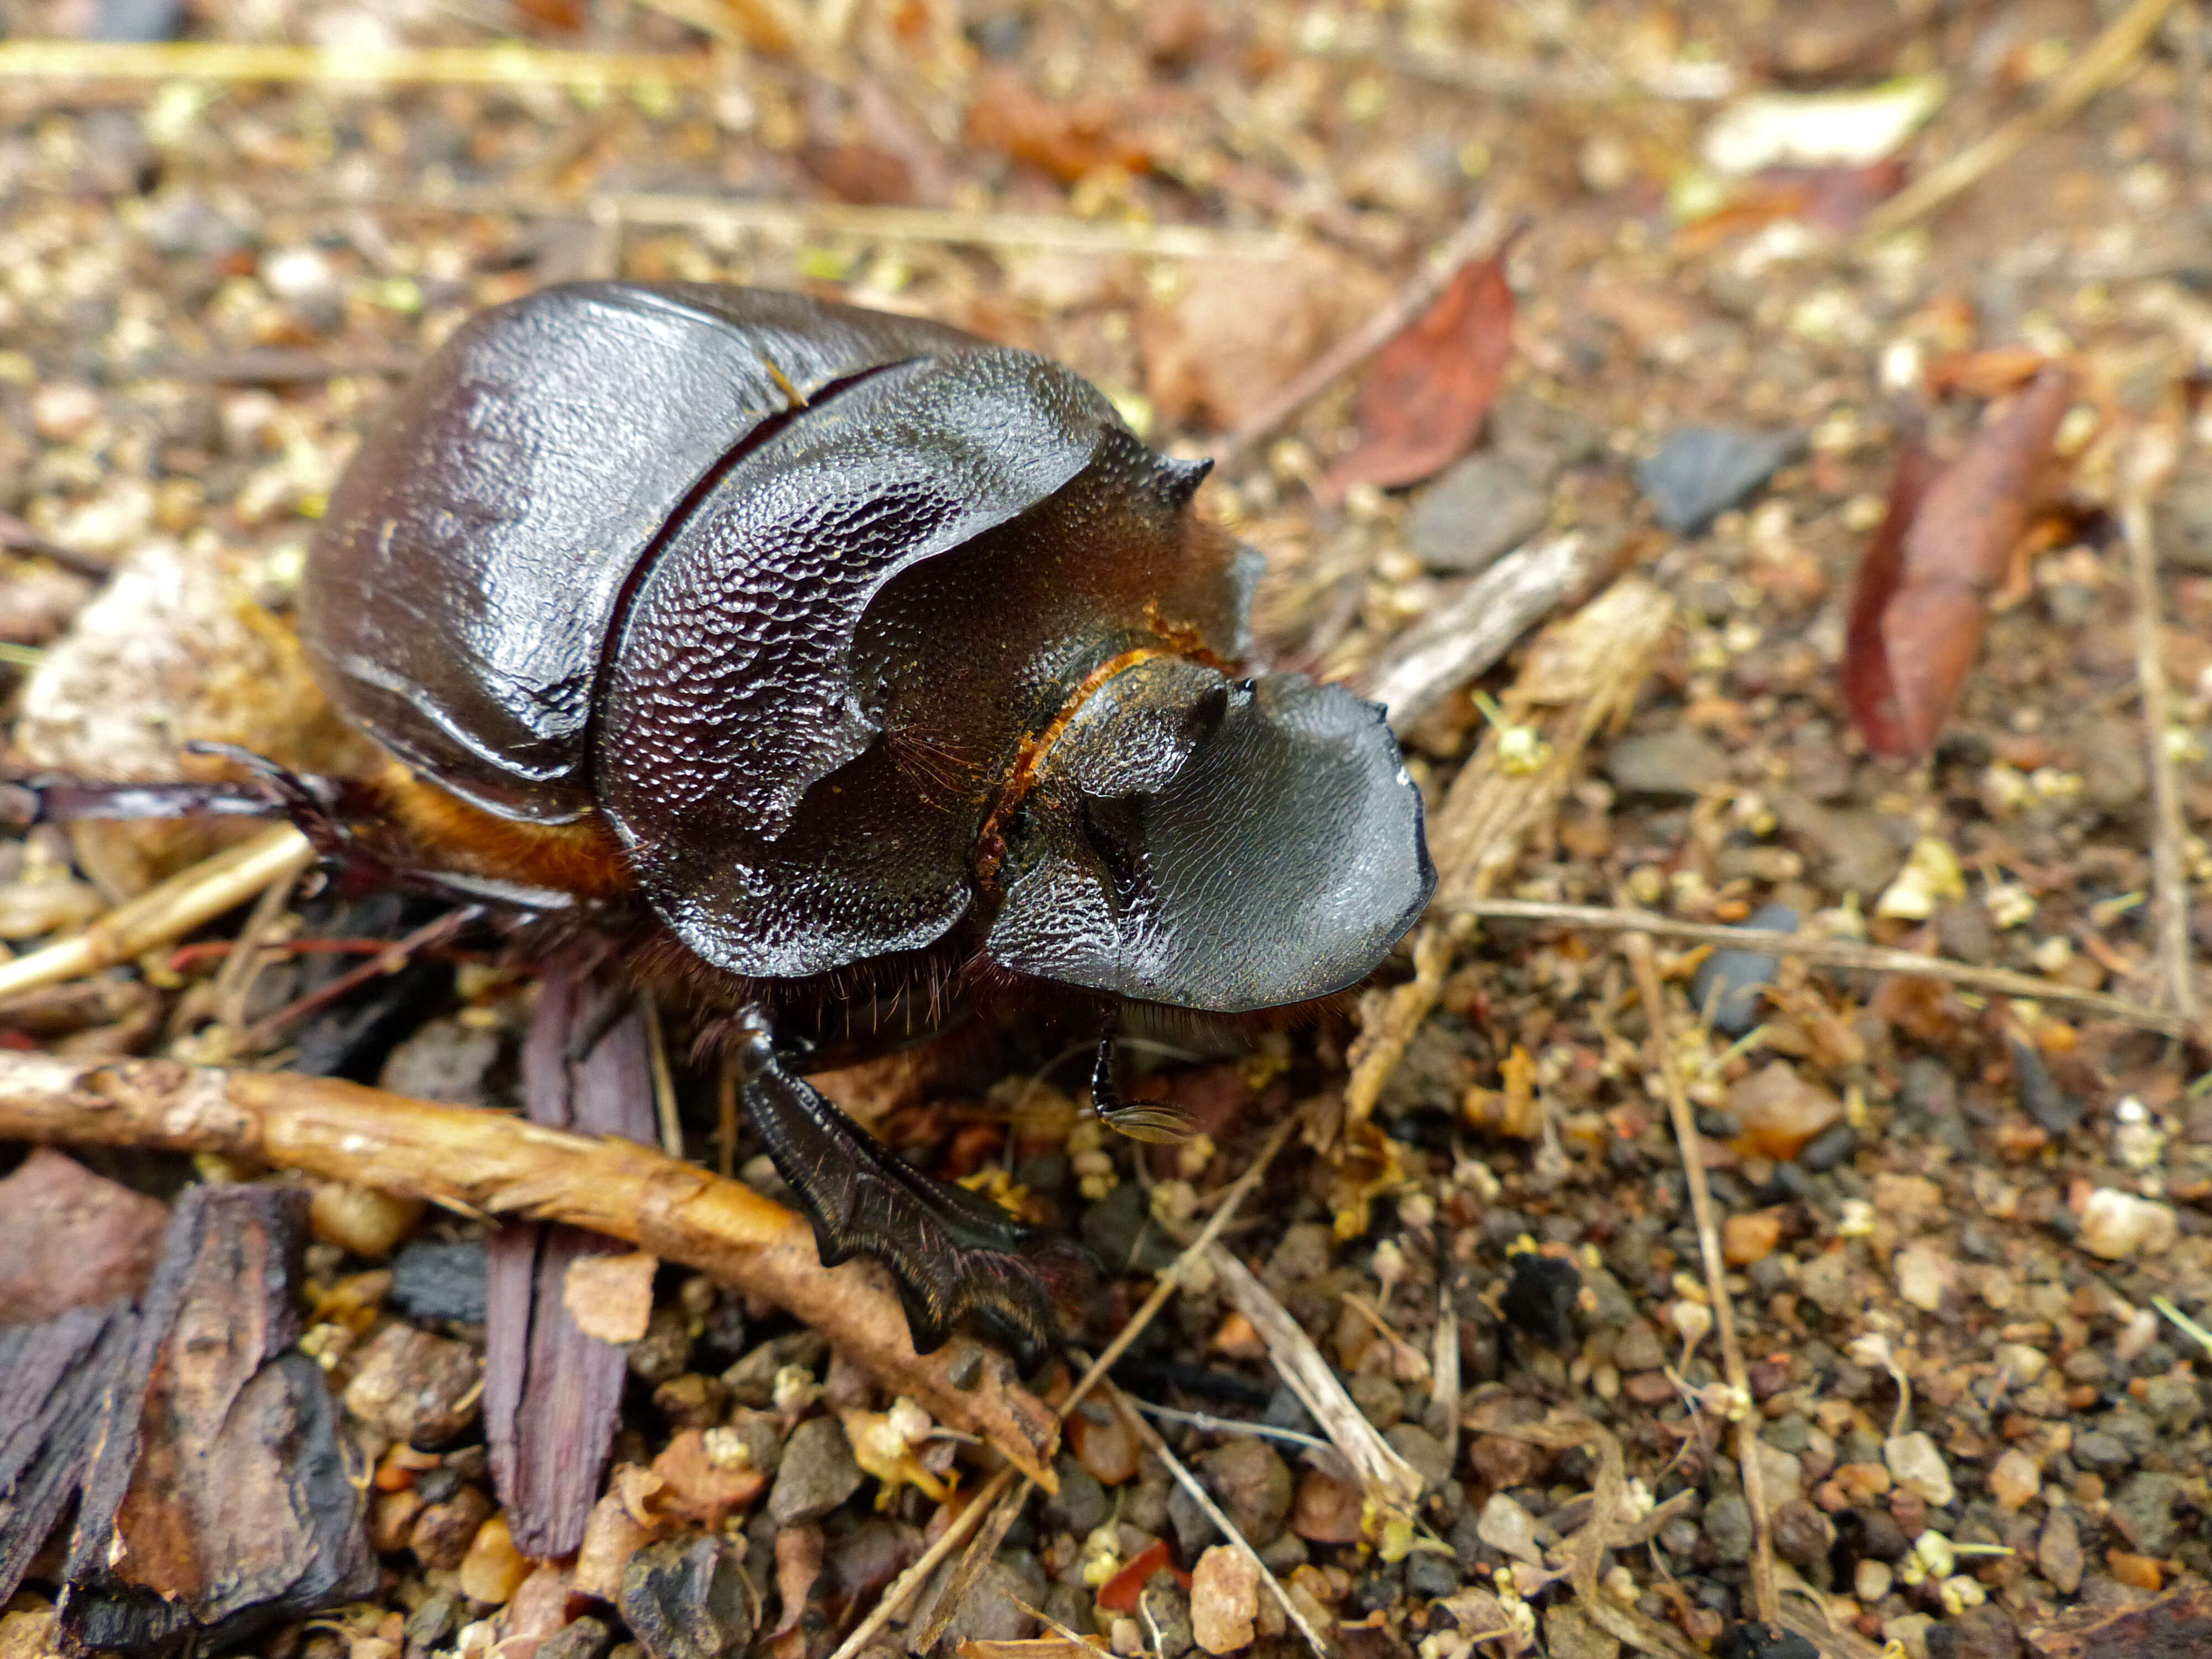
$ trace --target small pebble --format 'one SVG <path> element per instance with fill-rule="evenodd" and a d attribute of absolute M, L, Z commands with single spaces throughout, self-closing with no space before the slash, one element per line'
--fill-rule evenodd
<path fill-rule="evenodd" d="M 2079 1590 L 2086 1562 L 2070 1507 L 2060 1504 L 2053 1507 L 2039 1537 L 2036 1552 L 2037 1565 L 2045 1577 L 2063 1594 L 2071 1595 Z"/>
<path fill-rule="evenodd" d="M 1299 1475 L 1290 1517 L 1290 1528 L 1297 1536 L 1316 1544 L 1350 1544 L 1360 1541 L 1364 1498 L 1358 1486 L 1317 1468 L 1308 1468 Z"/>
<path fill-rule="evenodd" d="M 388 1324 L 358 1356 L 355 1376 L 344 1392 L 344 1404 L 350 1413 L 396 1442 L 435 1448 L 453 1439 L 474 1419 L 480 1395 L 482 1362 L 475 1348 L 461 1341 L 442 1338 L 401 1323 Z"/>
<path fill-rule="evenodd" d="M 1536 1521 L 1524 1507 L 1501 1492 L 1492 1496 L 1480 1513 L 1477 1530 L 1481 1541 L 1501 1553 L 1540 1567 L 1542 1564 L 1542 1555 L 1536 1539 Z"/>
<path fill-rule="evenodd" d="M 1884 1462 L 1898 1486 L 1919 1496 L 1933 1507 L 1946 1507 L 1955 1500 L 1955 1487 L 1948 1468 L 1931 1437 L 1926 1432 L 1916 1431 L 1889 1437 L 1883 1444 Z"/>
<path fill-rule="evenodd" d="M 1660 526 L 1675 535 L 1698 535 L 1720 514 L 1742 503 L 1803 448 L 1803 438 L 1794 433 L 1760 433 L 1725 427 L 1684 426 L 1671 431 L 1656 453 L 1635 466 L 1636 484 L 1651 502 Z"/>
<path fill-rule="evenodd" d="M 2034 1460 L 2015 1447 L 2002 1453 L 1992 1465 L 1986 1479 L 1990 1493 L 2007 1513 L 2014 1512 L 2039 1492 L 2042 1477 Z"/>
<path fill-rule="evenodd" d="M 1832 1094 L 1803 1075 L 1792 1062 L 1777 1059 L 1732 1087 L 1728 1103 L 1741 1124 L 1745 1137 L 1760 1155 L 1784 1161 L 1796 1158 L 1813 1139 L 1844 1119 L 1844 1103 Z"/>
<path fill-rule="evenodd" d="M 2090 1194 L 2080 1218 L 2080 1243 L 2094 1254 L 2108 1260 L 2120 1260 L 2142 1253 L 2154 1254 L 2170 1249 L 2178 1236 L 2176 1216 L 2172 1208 L 2113 1188 L 2097 1188 Z"/>
<path fill-rule="evenodd" d="M 1721 1236 L 1723 1256 L 1729 1266 L 1746 1267 L 1762 1261 L 1776 1249 L 1781 1238 L 1783 1218 L 1779 1211 L 1767 1210 L 1728 1217 L 1722 1224 Z"/>
<path fill-rule="evenodd" d="M 1068 1421 L 1066 1431 L 1070 1447 L 1084 1467 L 1101 1485 L 1115 1487 L 1136 1478 L 1139 1469 L 1141 1446 L 1137 1437 L 1111 1409 L 1103 1409 L 1095 1413 L 1080 1406 Z"/>
<path fill-rule="evenodd" d="M 426 1206 L 421 1199 L 398 1196 L 349 1182 L 325 1182 L 315 1185 L 310 1208 L 311 1228 L 316 1238 L 372 1260 L 383 1260 L 401 1245 L 419 1225 Z"/>
<path fill-rule="evenodd" d="M 506 1516 L 494 1515 L 479 1528 L 459 1565 L 459 1588 L 473 1601 L 501 1606 L 510 1601 L 529 1576 L 532 1564 L 516 1548 Z"/>
<path fill-rule="evenodd" d="M 1900 1297 L 1908 1303 L 1929 1313 L 1938 1312 L 1956 1274 L 1956 1264 L 1936 1246 L 1921 1242 L 1899 1250 L 1892 1266 Z"/>
<path fill-rule="evenodd" d="M 447 1244 L 417 1238 L 401 1248 L 392 1261 L 393 1305 L 411 1318 L 481 1322 L 486 1317 L 487 1273 L 485 1249 L 480 1240 Z"/>
<path fill-rule="evenodd" d="M 1739 1564 L 1748 1559 L 1753 1546 L 1753 1530 L 1748 1505 L 1740 1493 L 1724 1493 L 1707 1504 L 1704 1516 L 1704 1532 L 1722 1561 Z"/>
<path fill-rule="evenodd" d="M 1240 1650 L 1254 1640 L 1258 1605 L 1259 1583 L 1257 1568 L 1244 1553 L 1229 1545 L 1216 1545 L 1204 1551 L 1194 1572 L 1190 1595 L 1192 1631 L 1198 1646 L 1209 1654 L 1224 1655 Z"/>
<path fill-rule="evenodd" d="M 801 1423 L 790 1435 L 766 1510 L 778 1527 L 785 1527 L 822 1519 L 859 1489 L 866 1476 L 854 1458 L 842 1425 L 836 1418 L 817 1417 Z"/>
<path fill-rule="evenodd" d="M 1778 957 L 1758 951 L 1723 948 L 1716 950 L 1701 963 L 1692 984 L 1692 1008 L 1701 1015 L 1710 1011 L 1713 1028 L 1732 1036 L 1741 1036 L 1757 1024 L 1764 1006 L 1759 993 L 1772 983 L 1779 965 Z M 1787 905 L 1771 904 L 1755 910 L 1742 925 L 1749 929 L 1795 933 L 1799 927 L 1798 911 Z"/>
<path fill-rule="evenodd" d="M 653 1659 L 721 1659 L 741 1651 L 750 1640 L 754 1625 L 742 1550 L 728 1540 L 702 1536 L 647 1545 L 632 1556 L 623 1569 L 619 1607 L 624 1621 Z"/>

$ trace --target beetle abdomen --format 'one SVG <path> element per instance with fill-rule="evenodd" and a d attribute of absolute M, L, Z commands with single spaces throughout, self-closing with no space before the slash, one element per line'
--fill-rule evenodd
<path fill-rule="evenodd" d="M 772 292 L 708 286 L 592 283 L 549 288 L 473 319 L 454 335 L 379 426 L 336 493 L 317 541 L 301 601 L 303 630 L 334 701 L 373 736 L 465 798 L 504 817 L 542 822 L 572 820 L 592 807 L 585 742 L 602 648 L 634 571 L 702 479 L 770 426 L 836 382 L 893 363 L 964 356 L 985 348 L 954 330 Z"/>

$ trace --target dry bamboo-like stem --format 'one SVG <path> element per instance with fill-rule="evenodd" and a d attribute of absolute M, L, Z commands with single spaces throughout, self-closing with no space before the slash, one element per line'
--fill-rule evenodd
<path fill-rule="evenodd" d="M 314 849 L 300 830 L 288 825 L 271 828 L 190 868 L 118 908 L 80 932 L 0 966 L 0 997 L 87 975 L 137 957 L 198 927 L 255 896 L 281 880 L 295 878 L 314 862 Z"/>
<path fill-rule="evenodd" d="M 618 53 L 548 49 L 520 46 L 368 50 L 212 41 L 140 43 L 45 40 L 0 41 L 0 80 L 125 81 L 204 80 L 333 84 L 544 85 L 617 89 L 649 86 L 713 85 L 721 78 L 721 66 L 708 54 Z"/>
<path fill-rule="evenodd" d="M 1287 1595 L 1279 1580 L 1200 1481 L 1189 1471 L 1156 1430 L 1110 1382 L 1106 1387 L 1108 1400 L 1119 1416 L 1157 1455 L 1170 1474 L 1221 1531 L 1226 1540 L 1251 1563 L 1285 1615 L 1319 1659 L 1329 1659 L 1329 1647 Z"/>
<path fill-rule="evenodd" d="M 1226 1301 L 1249 1321 L 1264 1340 L 1275 1370 L 1351 1465 L 1376 1513 L 1386 1559 L 1392 1559 L 1390 1528 L 1401 1524 L 1405 1530 L 1395 1542 L 1400 1553 L 1409 1539 L 1422 1489 L 1419 1474 L 1384 1440 L 1352 1398 L 1324 1357 L 1277 1298 L 1232 1253 L 1216 1245 L 1206 1256 Z"/>
<path fill-rule="evenodd" d="M 1772 1625 L 1779 1617 L 1771 1521 L 1748 1375 L 1736 1333 L 1714 1206 L 1706 1177 L 1693 1111 L 1678 1066 L 1671 1026 L 1649 937 L 1632 933 L 1622 939 L 1644 1007 L 1656 1062 L 1659 1067 L 1688 1186 L 1734 1418 L 1741 1480 L 1755 1540 L 1751 1577 L 1759 1618 Z"/>
<path fill-rule="evenodd" d="M 2183 1017 L 2102 992 L 2087 990 L 2039 976 L 1856 941 L 1678 920 L 1638 909 L 1474 896 L 1461 902 L 1458 910 L 1470 920 L 1525 921 L 1601 932 L 1639 933 L 1656 938 L 1794 957 L 1826 966 L 1935 979 L 1996 995 L 2081 1007 L 2096 1015 L 2172 1036 L 2208 1038 Z"/>
<path fill-rule="evenodd" d="M 1368 1118 L 1416 1030 L 1439 996 L 1454 954 L 1474 930 L 1469 907 L 1511 872 L 1528 836 L 1551 821 L 1592 738 L 1630 711 L 1674 621 L 1673 600 L 1641 577 L 1624 577 L 1571 617 L 1553 624 L 1532 644 L 1519 678 L 1501 700 L 1502 715 L 1456 778 L 1430 826 L 1429 842 L 1440 874 L 1437 901 L 1414 944 L 1415 978 L 1365 1002 L 1346 1091 L 1346 1121 L 1354 1125 Z"/>
<path fill-rule="evenodd" d="M 1216 459 L 1224 473 L 1232 472 L 1249 459 L 1265 440 L 1342 376 L 1358 368 L 1428 309 L 1466 264 L 1492 254 L 1504 244 L 1509 227 L 1504 215 L 1486 200 L 1465 221 L 1423 270 L 1358 330 L 1338 343 L 1267 398 L 1263 405 L 1216 445 Z"/>
<path fill-rule="evenodd" d="M 1299 1120 L 1295 1114 L 1279 1124 L 1246 1172 L 1231 1185 L 1198 1237 L 1158 1279 L 1154 1289 L 1121 1331 L 1086 1370 L 1056 1413 L 1055 1424 L 1065 1420 L 1174 1295 L 1202 1254 L 1212 1247 L 1285 1144 Z M 1014 1470 L 1001 1470 L 980 1490 L 931 1547 L 885 1590 L 876 1606 L 831 1656 L 831 1659 L 855 1659 L 994 1507 L 1011 1486 Z"/>
<path fill-rule="evenodd" d="M 984 1437 L 1027 1476 L 1050 1488 L 1057 1424 L 1047 1408 L 1021 1389 L 1009 1361 L 994 1352 L 966 1387 L 953 1379 L 969 1345 L 958 1341 L 927 1357 L 915 1353 L 901 1309 L 879 1269 L 859 1262 L 825 1271 L 805 1221 L 745 1188 L 627 1140 L 593 1139 L 474 1109 L 434 1105 L 333 1079 L 187 1066 L 170 1060 L 67 1060 L 43 1054 L 0 1053 L 0 1139 L 140 1146 L 216 1153 L 429 1200 L 463 1212 L 565 1222 L 626 1241 L 775 1302 L 860 1362 L 889 1392 L 911 1394 L 940 1420 Z"/>
<path fill-rule="evenodd" d="M 2034 138 L 2063 123 L 2095 96 L 2118 83 L 2134 67 L 2176 0 L 2136 0 L 2053 82 L 2041 105 L 2006 122 L 1978 141 L 1912 182 L 1870 215 L 1859 236 L 1860 246 L 1869 245 L 1902 229 L 1954 198 L 2009 160 Z"/>
<path fill-rule="evenodd" d="M 2185 832 L 2173 762 L 2166 743 L 2169 726 L 2168 690 L 2160 640 L 2161 605 L 2150 501 L 2155 489 L 2171 471 L 2174 459 L 2173 440 L 2163 432 L 2145 433 L 2131 463 L 2122 470 L 2121 515 L 2134 590 L 2136 664 L 2147 744 L 2152 810 L 2153 932 L 2160 972 L 2160 1001 L 2192 1026 L 2199 1012 L 2193 979 L 2185 848 Z"/>

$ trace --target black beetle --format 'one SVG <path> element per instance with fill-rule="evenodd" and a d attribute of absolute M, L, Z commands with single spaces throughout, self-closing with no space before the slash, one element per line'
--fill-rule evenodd
<path fill-rule="evenodd" d="M 396 757 L 385 776 L 343 782 L 270 777 L 268 793 L 335 848 L 623 939 L 640 972 L 677 975 L 728 1018 L 750 1116 L 812 1221 L 825 1262 L 865 1252 L 892 1268 L 925 1352 L 970 1315 L 1032 1353 L 1054 1334 L 1032 1238 L 995 1206 L 904 1165 L 779 1062 L 775 1034 L 834 999 L 913 985 L 945 997 L 1042 988 L 1090 1004 L 1106 1024 L 1123 1000 L 1227 1015 L 1312 1002 L 1363 980 L 1419 914 L 1433 887 L 1418 795 L 1376 706 L 1295 674 L 1249 674 L 1249 598 L 1260 561 L 1189 508 L 1206 468 L 1147 450 L 1092 386 L 1054 362 L 929 323 L 740 287 L 587 283 L 550 288 L 478 316 L 457 331 L 383 419 L 337 489 L 308 560 L 301 628 L 322 683 L 343 711 Z M 94 814 L 82 790 L 49 795 L 48 816 Z M 1102 1048 L 1099 1105 L 1113 1112 Z"/>

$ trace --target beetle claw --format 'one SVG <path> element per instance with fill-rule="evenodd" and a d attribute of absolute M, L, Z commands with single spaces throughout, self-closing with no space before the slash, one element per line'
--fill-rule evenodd
<path fill-rule="evenodd" d="M 917 1353 L 938 1349 L 963 1322 L 971 1320 L 1006 1344 L 1025 1368 L 1035 1365 L 1060 1340 L 1052 1285 L 1082 1267 L 1072 1247 L 1023 1226 L 987 1198 L 927 1176 L 900 1159 L 800 1079 L 786 1071 L 775 1054 L 767 1019 L 757 1010 L 747 1010 L 738 1024 L 740 1091 L 750 1118 L 812 1226 L 825 1267 L 862 1255 L 882 1263 L 894 1276 Z"/>

